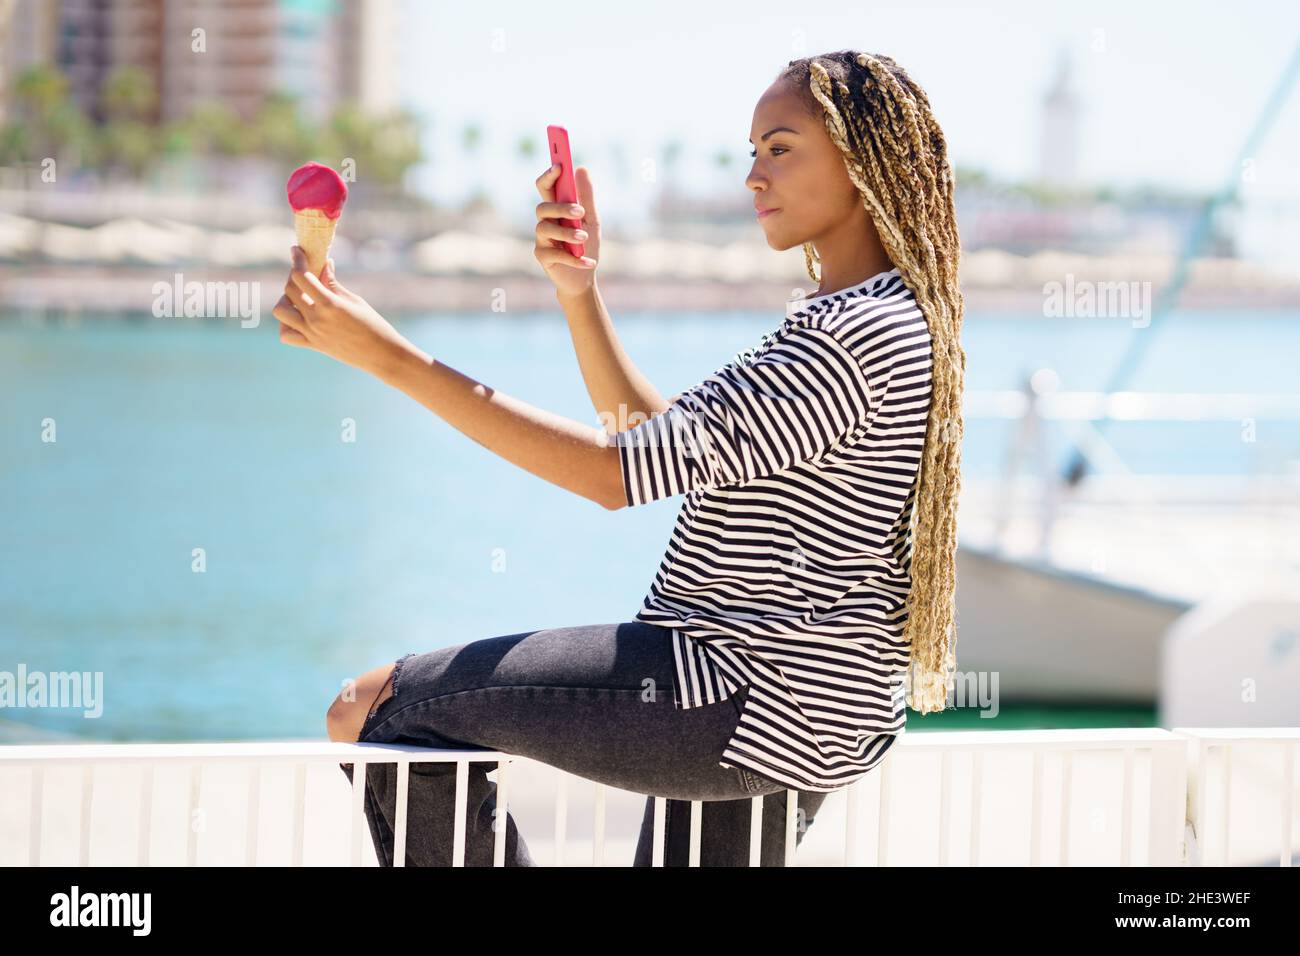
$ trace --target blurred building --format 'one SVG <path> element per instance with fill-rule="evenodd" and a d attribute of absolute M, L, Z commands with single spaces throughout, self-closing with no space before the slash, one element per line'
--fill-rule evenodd
<path fill-rule="evenodd" d="M 1147 195 L 1137 190 L 1113 197 L 1086 191 L 1050 200 L 1019 187 L 993 183 L 958 184 L 955 194 L 956 214 L 964 250 L 973 251 L 990 247 L 1023 256 L 1045 249 L 1102 255 L 1141 251 L 1174 256 L 1182 248 L 1202 209 L 1206 197 L 1192 195 L 1174 196 Z M 1205 250 L 1210 254 L 1229 257 L 1236 254 L 1229 223 L 1213 223 Z"/>
<path fill-rule="evenodd" d="M 25 70 L 33 66 L 54 61 L 58 26 L 58 9 L 56 4 L 40 0 L 0 0 L 0 122 L 6 122 L 10 117 L 10 105 L 13 99 L 15 79 Z"/>
<path fill-rule="evenodd" d="M 251 118 L 272 93 L 285 93 L 298 97 L 307 115 L 319 119 L 342 101 L 353 100 L 372 111 L 381 112 L 396 107 L 396 0 L 0 0 L 0 114 L 12 107 L 13 80 L 25 69 L 42 62 L 56 67 L 68 77 L 72 96 L 92 120 L 104 120 L 101 92 L 108 77 L 121 66 L 139 67 L 150 76 L 159 95 L 152 120 L 171 121 L 187 115 L 198 102 L 221 101 L 242 117 Z"/>

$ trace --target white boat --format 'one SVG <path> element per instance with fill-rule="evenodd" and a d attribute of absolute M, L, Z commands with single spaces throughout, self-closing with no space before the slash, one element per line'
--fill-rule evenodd
<path fill-rule="evenodd" d="M 1211 646 L 1188 639 L 1187 618 L 1198 608 L 1300 596 L 1300 475 L 1221 477 L 1132 475 L 1086 423 L 1122 408 L 1127 419 L 1240 420 L 1257 416 L 1300 420 L 1300 395 L 1052 394 L 1040 372 L 1023 392 L 974 393 L 967 396 L 968 416 L 1018 418 L 1022 424 L 1000 481 L 964 482 L 958 520 L 957 645 L 959 674 L 997 675 L 999 693 L 1008 700 L 1151 705 L 1178 691 L 1178 722 L 1206 726 L 1252 726 L 1221 722 L 1222 708 L 1196 709 L 1196 699 L 1211 700 L 1203 677 L 1240 659 L 1257 660 L 1259 645 L 1273 640 L 1279 619 L 1247 614 L 1241 620 L 1261 622 Z M 1044 422 L 1055 418 L 1090 439 L 1080 444 L 1098 473 L 1072 489 L 1055 474 L 1042 451 Z M 1300 696 L 1262 723 L 1300 724 Z M 1171 671 L 1161 660 L 1198 653 L 1203 663 L 1180 663 L 1177 689 L 1166 684 Z M 1037 456 L 1039 475 L 1031 480 L 1017 474 L 1021 461 Z"/>

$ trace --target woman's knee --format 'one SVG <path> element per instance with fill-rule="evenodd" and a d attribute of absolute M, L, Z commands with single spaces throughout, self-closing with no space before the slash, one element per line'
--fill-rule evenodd
<path fill-rule="evenodd" d="M 368 715 L 392 695 L 392 677 L 396 662 L 391 662 L 366 672 L 354 681 L 350 679 L 330 706 L 326 715 L 327 730 L 331 740 L 345 742 L 356 742 Z"/>

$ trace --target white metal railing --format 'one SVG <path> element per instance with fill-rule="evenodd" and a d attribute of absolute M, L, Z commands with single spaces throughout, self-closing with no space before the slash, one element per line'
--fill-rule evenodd
<path fill-rule="evenodd" d="M 1101 804 L 1114 796 L 1104 785 L 1079 798 L 1080 784 L 1102 780 L 1094 770 L 1075 776 L 1076 763 L 1098 757 L 1119 762 L 1118 864 L 1134 865 L 1137 829 L 1146 837 L 1140 865 L 1222 864 L 1230 860 L 1230 847 L 1241 847 L 1246 859 L 1258 859 L 1262 828 L 1230 826 L 1234 749 L 1255 747 L 1238 788 L 1248 808 L 1265 792 L 1279 813 L 1280 865 L 1291 866 L 1295 752 L 1300 728 L 1225 730 L 1110 728 L 1106 729 L 904 733 L 875 772 L 831 796 L 844 795 L 844 828 L 834 837 L 815 825 L 805 834 L 836 840 L 832 865 L 859 865 L 865 837 L 875 830 L 875 865 L 888 865 L 899 850 L 926 865 L 955 865 L 956 845 L 951 835 L 957 822 L 968 828 L 967 865 L 984 865 L 989 808 L 1027 799 L 1028 811 L 1015 813 L 996 830 L 999 848 L 1028 838 L 1028 865 L 1070 865 L 1073 822 L 1084 815 L 1110 820 Z M 199 810 L 204 768 L 216 764 L 243 764 L 250 773 L 243 801 L 217 801 L 219 811 L 230 816 L 243 811 L 243 863 L 257 865 L 259 819 L 264 808 L 260 775 L 267 766 L 293 770 L 291 797 L 277 810 L 291 819 L 291 864 L 304 865 L 308 767 L 349 763 L 354 766 L 349 810 L 351 864 L 362 864 L 363 839 L 369 838 L 360 782 L 369 763 L 394 763 L 398 767 L 394 864 L 404 866 L 410 763 L 456 762 L 455 827 L 452 836 L 453 865 L 463 866 L 469 763 L 498 764 L 494 865 L 503 866 L 513 755 L 487 750 L 439 750 L 396 744 L 309 742 L 27 745 L 0 746 L 0 789 L 11 798 L 0 807 L 0 834 L 26 843 L 26 864 L 41 865 L 48 772 L 57 767 L 77 767 L 77 862 L 91 866 L 92 819 L 98 767 L 139 767 L 136 809 L 110 807 L 109 822 L 118 829 L 136 821 L 135 865 L 151 865 L 151 833 L 162 807 L 155 805 L 155 769 L 164 766 L 188 769 L 185 863 L 196 866 L 201 828 L 190 825 Z M 582 780 L 594 789 L 592 865 L 605 866 L 607 786 Z M 565 865 L 570 774 L 559 773 L 555 799 L 555 863 Z M 795 862 L 799 821 L 797 791 L 786 791 L 785 865 Z M 655 799 L 653 866 L 664 865 L 666 799 Z M 927 821 L 897 822 L 925 793 L 938 793 L 937 816 Z M 702 801 L 692 801 L 689 865 L 700 866 Z M 752 799 L 750 865 L 758 865 L 761 851 L 762 797 Z M 1004 769 L 987 775 L 985 763 L 1008 756 L 1029 759 L 1023 781 Z M 909 838 L 922 822 L 938 825 L 938 849 L 934 855 Z M 879 794 L 875 820 L 863 820 L 860 795 L 870 789 Z M 1048 822 L 1058 829 L 1055 858 L 1046 861 L 1044 829 Z M 26 800 L 18 799 L 11 773 L 29 771 Z M 1052 758 L 1060 784 L 1053 792 L 1046 787 L 1045 762 Z M 1212 858 L 1204 853 L 1208 832 L 1215 833 Z M 959 761 L 969 785 L 958 785 Z M 815 819 L 827 817 L 828 798 Z"/>
<path fill-rule="evenodd" d="M 1186 829 L 1189 861 L 1192 865 L 1271 865 L 1275 849 L 1277 866 L 1292 867 L 1296 793 L 1295 770 L 1296 749 L 1300 741 L 1300 728 L 1179 728 L 1175 731 L 1187 740 L 1189 780 Z M 1234 835 L 1232 823 L 1234 788 L 1237 792 L 1237 804 L 1245 806 L 1255 825 Z M 1267 816 L 1276 810 L 1278 826 L 1271 838 L 1268 832 Z M 1231 851 L 1238 850 L 1235 861 Z"/>
<path fill-rule="evenodd" d="M 938 789 L 940 800 L 938 865 L 951 865 L 952 804 L 957 791 L 953 783 L 953 757 L 964 754 L 970 757 L 969 812 L 969 865 L 981 865 L 985 794 L 984 763 L 990 754 L 1009 753 L 1028 754 L 1032 762 L 1029 777 L 1029 809 L 1025 823 L 1028 839 L 1028 866 L 1043 866 L 1043 836 L 1046 800 L 1045 761 L 1050 755 L 1060 759 L 1060 782 L 1058 790 L 1058 838 L 1057 865 L 1070 865 L 1071 824 L 1077 809 L 1072 777 L 1076 760 L 1086 754 L 1106 754 L 1121 759 L 1119 865 L 1133 866 L 1133 823 L 1136 758 L 1141 754 L 1148 760 L 1146 829 L 1147 841 L 1146 865 L 1177 865 L 1181 864 L 1186 784 L 1185 751 L 1178 737 L 1158 728 L 1107 728 L 1066 730 L 985 731 L 904 735 L 903 742 L 911 751 L 933 751 L 940 761 Z M 885 862 L 890 773 L 882 773 L 882 797 L 880 863 Z"/>

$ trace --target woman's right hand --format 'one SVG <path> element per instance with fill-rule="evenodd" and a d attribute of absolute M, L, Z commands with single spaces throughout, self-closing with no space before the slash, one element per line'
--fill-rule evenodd
<path fill-rule="evenodd" d="M 535 181 L 543 201 L 536 207 L 537 219 L 535 256 L 562 295 L 579 295 L 593 286 L 599 256 L 600 232 L 591 183 L 586 167 L 580 166 L 575 168 L 575 179 L 578 191 L 580 211 L 576 214 L 570 210 L 570 204 L 555 202 L 555 187 L 561 167 L 556 163 Z M 581 258 L 573 256 L 562 243 L 566 242 L 583 242 L 586 255 Z M 561 224 L 560 219 L 577 219 L 582 223 L 577 229 Z"/>

